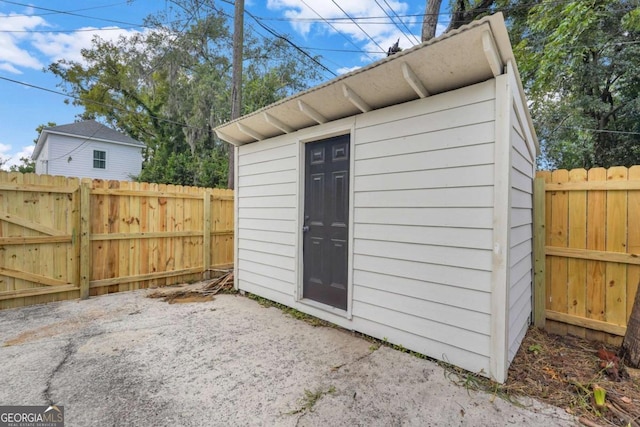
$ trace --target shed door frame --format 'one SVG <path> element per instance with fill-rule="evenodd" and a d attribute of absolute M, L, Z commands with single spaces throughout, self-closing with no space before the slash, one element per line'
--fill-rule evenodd
<path fill-rule="evenodd" d="M 295 291 L 295 301 L 348 319 L 352 319 L 353 285 L 353 259 L 354 195 L 355 159 L 355 118 L 351 117 L 321 125 L 307 133 L 298 140 L 297 162 L 298 168 L 298 199 L 297 204 L 298 214 L 296 230 L 297 252 L 296 251 L 297 280 Z M 303 298 L 304 263 L 303 250 L 303 242 L 304 234 L 302 230 L 304 223 L 305 177 L 305 144 L 341 135 L 348 135 L 350 140 L 349 145 L 350 152 L 349 197 L 348 245 L 347 268 L 347 309 L 343 310 L 326 304 Z"/>

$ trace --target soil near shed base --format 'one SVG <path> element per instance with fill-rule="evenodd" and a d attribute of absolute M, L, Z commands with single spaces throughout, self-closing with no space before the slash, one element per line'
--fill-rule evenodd
<path fill-rule="evenodd" d="M 511 395 L 527 395 L 556 406 L 563 408 L 569 413 L 579 417 L 582 423 L 589 426 L 597 425 L 634 426 L 640 425 L 640 371 L 625 367 L 620 364 L 617 381 L 611 373 L 612 369 L 598 356 L 598 351 L 604 349 L 617 355 L 619 349 L 613 346 L 586 340 L 577 337 L 553 335 L 536 328 L 530 328 L 509 370 L 509 378 L 504 391 Z M 594 386 L 603 388 L 606 392 L 606 407 L 597 408 L 593 399 Z"/>

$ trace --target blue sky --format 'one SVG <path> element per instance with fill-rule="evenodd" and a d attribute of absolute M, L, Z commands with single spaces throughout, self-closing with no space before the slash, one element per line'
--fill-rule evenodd
<path fill-rule="evenodd" d="M 80 60 L 80 49 L 91 47 L 91 40 L 96 34 L 104 39 L 113 39 L 132 32 L 145 30 L 141 25 L 145 17 L 168 7 L 172 3 L 167 0 L 72 0 L 56 1 L 0 0 L 0 158 L 6 160 L 5 169 L 31 154 L 37 126 L 49 122 L 60 124 L 71 123 L 82 110 L 64 103 L 65 97 L 5 80 L 10 79 L 53 90 L 60 90 L 56 86 L 60 81 L 54 76 L 42 70 L 57 59 Z M 279 33 L 288 35 L 292 41 L 314 55 L 322 55 L 321 62 L 338 75 L 367 64 L 384 56 L 382 52 L 400 38 L 400 47 L 406 48 L 416 44 L 420 36 L 421 19 L 418 15 L 424 13 L 425 0 L 327 0 L 245 0 L 245 9 L 261 19 L 263 23 Z M 245 26 L 263 35 L 269 34 L 245 14 Z M 383 9 L 394 18 L 396 13 L 406 25 L 391 23 Z M 445 25 L 447 1 L 443 1 L 440 33 Z M 233 6 L 225 2 L 217 2 L 219 6 L 232 14 Z M 360 28 L 346 17 L 345 12 L 352 18 L 372 18 L 356 20 Z M 334 76 L 325 72 L 327 80 Z"/>

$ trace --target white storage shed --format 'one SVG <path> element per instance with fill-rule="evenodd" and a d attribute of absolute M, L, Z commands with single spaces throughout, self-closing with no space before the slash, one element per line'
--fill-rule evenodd
<path fill-rule="evenodd" d="M 218 137 L 236 146 L 236 287 L 354 330 L 454 364 L 502 382 L 529 325 L 532 309 L 532 191 L 537 142 L 502 14 L 475 21 L 469 25 L 288 98 L 217 128 Z"/>

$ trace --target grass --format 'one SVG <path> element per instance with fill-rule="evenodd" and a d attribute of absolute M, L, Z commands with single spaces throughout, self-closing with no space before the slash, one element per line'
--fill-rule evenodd
<path fill-rule="evenodd" d="M 298 320 L 304 321 L 312 326 L 317 327 L 321 326 L 338 328 L 337 326 L 331 323 L 299 311 L 295 309 L 256 295 L 251 293 L 247 293 L 246 296 L 255 301 L 264 307 L 274 307 L 279 309 L 290 316 Z"/>
<path fill-rule="evenodd" d="M 298 409 L 290 412 L 291 415 L 296 414 L 307 412 L 312 412 L 315 405 L 322 397 L 328 394 L 333 394 L 337 391 L 333 385 L 326 390 L 318 389 L 311 391 L 307 389 L 304 390 L 304 395 L 302 399 L 300 399 L 301 407 Z"/>

